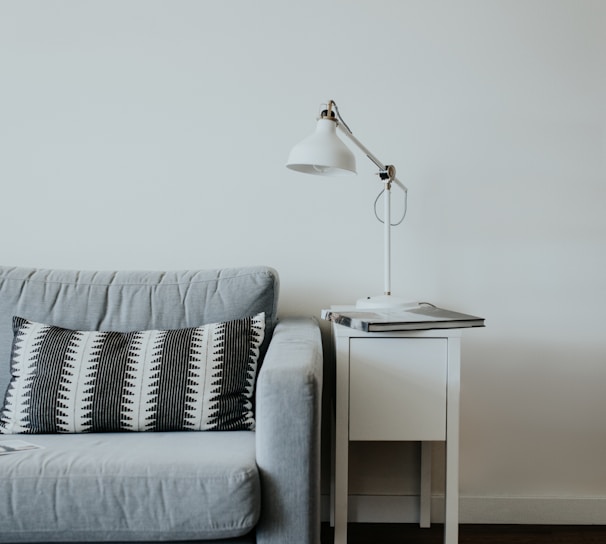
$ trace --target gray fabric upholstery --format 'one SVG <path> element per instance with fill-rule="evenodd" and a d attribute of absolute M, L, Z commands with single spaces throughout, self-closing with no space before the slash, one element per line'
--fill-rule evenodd
<path fill-rule="evenodd" d="M 262 490 L 262 517 L 257 532 L 258 541 L 267 544 L 300 543 L 319 543 L 320 513 L 320 449 L 322 374 L 322 349 L 319 328 L 312 319 L 291 319 L 280 322 L 276 330 L 258 379 L 257 390 L 257 463 L 261 474 Z M 291 392 L 285 396 L 284 391 Z"/>
<path fill-rule="evenodd" d="M 277 323 L 278 275 L 272 268 L 261 267 L 200 271 L 168 272 L 87 272 L 40 270 L 0 267 L 0 396 L 6 389 L 12 337 L 11 320 L 13 315 L 74 329 L 130 331 L 134 330 L 179 328 L 235 319 L 265 311 L 267 317 L 266 354 L 257 380 L 256 407 L 257 431 L 227 432 L 128 433 L 69 435 L 26 435 L 25 439 L 46 445 L 45 449 L 0 457 L 0 542 L 176 541 L 243 543 L 319 544 L 319 462 L 320 402 L 322 383 L 322 357 L 319 327 L 313 319 L 286 318 Z M 258 525 L 250 530 L 259 515 Z"/>
<path fill-rule="evenodd" d="M 252 431 L 214 432 L 133 433 L 98 433 L 86 435 L 33 435 L 25 437 L 27 441 L 45 447 L 27 453 L 4 456 L 0 461 L 3 499 L 0 503 L 0 534 L 3 541 L 26 542 L 34 541 L 51 542 L 68 538 L 76 542 L 130 539 L 147 540 L 222 538 L 244 535 L 254 528 L 260 513 L 260 485 L 255 459 L 255 435 Z"/>

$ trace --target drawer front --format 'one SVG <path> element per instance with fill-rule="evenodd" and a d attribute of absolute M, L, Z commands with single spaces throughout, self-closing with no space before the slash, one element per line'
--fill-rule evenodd
<path fill-rule="evenodd" d="M 349 440 L 371 441 L 406 440 L 434 441 L 446 440 L 447 352 L 447 339 L 435 338 L 350 338 L 350 421 Z"/>

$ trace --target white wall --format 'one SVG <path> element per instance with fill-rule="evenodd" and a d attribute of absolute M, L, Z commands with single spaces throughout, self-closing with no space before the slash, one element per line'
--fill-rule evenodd
<path fill-rule="evenodd" d="M 562 521 L 560 503 L 579 522 L 606 522 L 606 394 L 606 336 L 603 331 L 606 269 L 606 2 L 599 0 L 462 0 L 214 1 L 104 0 L 0 1 L 0 115 L 1 251 L 3 264 L 71 268 L 193 268 L 265 263 L 275 266 L 282 276 L 282 314 L 318 314 L 321 308 L 382 290 L 381 226 L 372 215 L 372 202 L 379 189 L 372 166 L 360 156 L 357 178 L 314 179 L 283 168 L 290 147 L 313 130 L 320 102 L 335 98 L 350 127 L 383 161 L 397 165 L 399 177 L 410 187 L 408 219 L 394 233 L 394 292 L 487 317 L 487 329 L 465 333 L 462 383 L 461 488 L 463 521 Z M 588 520 L 568 500 L 580 505 L 600 506 Z"/>

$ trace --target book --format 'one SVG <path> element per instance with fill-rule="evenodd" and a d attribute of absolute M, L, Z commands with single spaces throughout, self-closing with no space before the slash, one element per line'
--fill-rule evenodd
<path fill-rule="evenodd" d="M 342 310 L 338 309 L 322 310 L 322 319 L 365 332 L 380 332 L 440 329 L 480 327 L 485 327 L 485 319 L 480 317 L 461 313 L 437 307 L 428 303 L 421 303 L 416 307 L 404 310 L 392 309 L 365 311 L 349 307 Z"/>

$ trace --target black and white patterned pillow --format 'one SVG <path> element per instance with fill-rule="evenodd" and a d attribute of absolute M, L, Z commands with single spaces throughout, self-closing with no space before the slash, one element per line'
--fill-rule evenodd
<path fill-rule="evenodd" d="M 76 331 L 34 322 L 20 317 L 13 318 L 14 337 L 11 366 L 12 376 L 0 415 L 0 432 L 5 434 L 24 433 L 71 433 L 94 432 L 206 430 L 253 430 L 255 425 L 252 402 L 260 348 L 265 332 L 265 315 L 261 313 L 254 317 L 178 330 L 154 330 L 131 332 Z"/>

